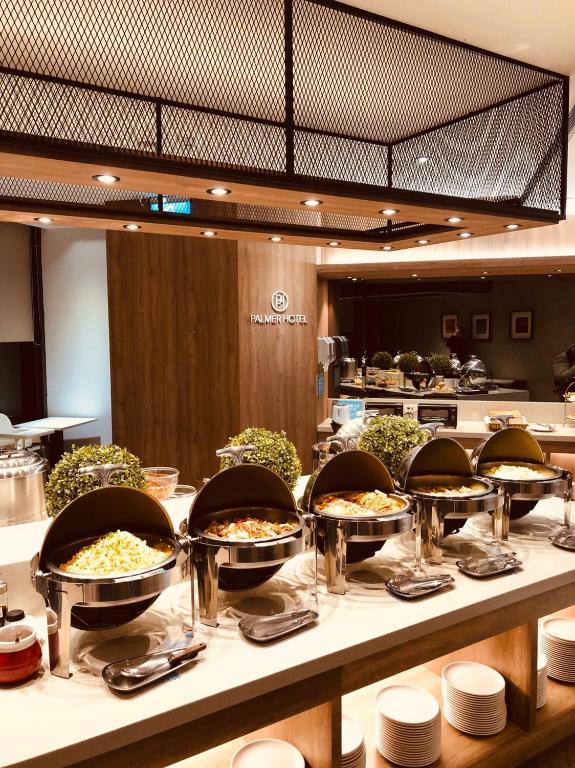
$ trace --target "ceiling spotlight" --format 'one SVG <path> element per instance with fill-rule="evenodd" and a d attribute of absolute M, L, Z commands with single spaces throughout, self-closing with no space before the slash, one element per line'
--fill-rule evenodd
<path fill-rule="evenodd" d="M 488 271 L 484 271 L 483 270 L 482 275 L 484 275 L 484 276 L 489 274 Z"/>
<path fill-rule="evenodd" d="M 420 239 L 416 241 L 416 242 L 421 245 L 425 245 L 429 243 L 430 241 L 426 239 Z"/>
<path fill-rule="evenodd" d="M 521 225 L 514 223 L 509 224 L 505 225 L 505 228 L 509 230 L 515 230 L 519 228 L 520 226 Z"/>
<path fill-rule="evenodd" d="M 108 174 L 100 174 L 92 176 L 92 180 L 96 181 L 103 184 L 109 185 L 114 184 L 120 181 L 120 177 L 114 175 Z"/>
<path fill-rule="evenodd" d="M 386 245 L 382 247 L 381 250 L 386 251 L 390 251 L 392 250 L 392 246 L 388 245 Z"/>
<path fill-rule="evenodd" d="M 283 237 L 279 236 L 273 236 L 268 239 L 272 242 L 276 242 L 274 243 L 281 242 L 283 239 Z"/>
<path fill-rule="evenodd" d="M 226 188 L 220 187 L 214 187 L 216 188 L 211 188 L 207 190 L 208 193 L 214 196 L 221 197 L 223 197 L 229 194 L 231 194 L 231 190 Z"/>
<path fill-rule="evenodd" d="M 480 279 L 485 280 L 486 278 L 483 274 Z"/>
<path fill-rule="evenodd" d="M 350 280 L 352 279 L 352 276 L 347 276 L 347 279 Z"/>
<path fill-rule="evenodd" d="M 201 234 L 206 237 L 213 237 L 217 234 L 215 231 L 209 230 L 205 230 L 207 231 L 202 231 Z"/>
<path fill-rule="evenodd" d="M 351 281 L 355 281 L 354 282 L 358 280 L 358 279 L 359 278 L 355 277 L 350 278 L 353 280 Z"/>
<path fill-rule="evenodd" d="M 123 229 L 125 229 L 131 231 L 136 231 L 141 229 L 140 225 L 133 223 L 129 223 L 131 224 L 127 224 L 123 225 Z"/>
<path fill-rule="evenodd" d="M 38 223 L 47 225 L 53 222 L 53 219 L 49 217 L 45 216 L 41 216 L 34 219 L 34 221 L 38 222 Z"/>
<path fill-rule="evenodd" d="M 547 277 L 550 278 L 552 277 L 552 274 L 547 274 Z"/>
<path fill-rule="evenodd" d="M 418 274 L 417 273 L 413 273 L 411 276 L 413 277 L 411 278 L 417 278 L 418 276 Z"/>
<path fill-rule="evenodd" d="M 556 269 L 555 272 L 560 273 L 564 272 L 563 271 L 563 269 Z"/>
<path fill-rule="evenodd" d="M 379 211 L 380 214 L 385 214 L 383 215 L 391 216 L 400 212 L 396 209 L 391 208 L 387 208 Z"/>
<path fill-rule="evenodd" d="M 323 201 L 317 199 L 311 198 L 313 199 L 309 199 L 301 201 L 301 205 L 302 204 L 308 207 L 313 208 L 319 206 L 323 204 Z"/>
<path fill-rule="evenodd" d="M 331 241 L 326 244 L 331 247 L 336 247 L 340 245 L 341 243 L 338 241 Z"/>
<path fill-rule="evenodd" d="M 457 234 L 457 236 L 461 238 L 468 238 L 472 236 L 472 233 L 470 232 L 462 232 Z"/>
<path fill-rule="evenodd" d="M 421 165 L 426 165 L 424 164 L 428 163 L 430 158 L 426 156 L 419 156 L 416 158 L 416 162 Z"/>
<path fill-rule="evenodd" d="M 449 217 L 445 220 L 449 223 L 454 224 L 460 223 L 463 219 L 461 217 L 453 216 L 451 217 Z"/>

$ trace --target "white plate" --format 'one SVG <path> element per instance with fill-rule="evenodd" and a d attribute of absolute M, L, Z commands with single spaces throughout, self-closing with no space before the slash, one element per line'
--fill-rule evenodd
<path fill-rule="evenodd" d="M 271 768 L 305 768 L 305 761 L 302 754 L 289 742 L 276 739 L 261 739 L 249 743 L 239 748 L 231 760 L 231 768 Z"/>
<path fill-rule="evenodd" d="M 442 669 L 442 678 L 453 688 L 460 692 L 480 697 L 493 697 L 505 690 L 505 680 L 500 673 L 488 666 L 475 662 L 467 662 L 463 661 L 449 664 Z"/>
<path fill-rule="evenodd" d="M 575 619 L 565 618 L 553 618 L 545 621 L 542 623 L 543 630 L 549 637 L 575 644 Z"/>
<path fill-rule="evenodd" d="M 342 717 L 342 758 L 351 755 L 362 748 L 364 740 L 364 734 L 361 725 L 355 720 L 344 714 Z"/>
<path fill-rule="evenodd" d="M 416 686 L 404 685 L 393 685 L 382 688 L 376 697 L 376 709 L 383 716 L 398 723 L 411 724 L 425 724 L 436 719 L 439 713 L 439 706 L 435 698 L 425 689 Z"/>

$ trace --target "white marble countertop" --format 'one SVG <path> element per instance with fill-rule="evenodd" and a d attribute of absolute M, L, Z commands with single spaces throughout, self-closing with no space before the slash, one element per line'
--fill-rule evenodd
<path fill-rule="evenodd" d="M 562 502 L 556 499 L 541 502 L 529 516 L 513 524 L 511 544 L 524 564 L 523 569 L 489 580 L 473 580 L 458 572 L 450 555 L 441 569 L 454 573 L 455 586 L 415 604 L 398 600 L 383 590 L 368 590 L 351 582 L 346 597 L 327 594 L 320 580 L 320 620 L 317 626 L 267 648 L 245 642 L 228 618 L 215 630 L 199 626 L 195 636 L 206 641 L 208 647 L 196 667 L 127 700 L 110 693 L 100 678 L 78 672 L 68 681 L 47 673 L 20 687 L 0 690 L 1 733 L 0 766 L 15 768 L 60 768 L 173 727 L 350 662 L 466 620 L 477 619 L 494 608 L 513 605 L 517 601 L 550 591 L 575 579 L 575 554 L 552 547 L 546 537 L 562 518 Z M 307 594 L 314 556 L 310 553 L 293 558 L 278 575 L 292 598 Z M 189 594 L 187 584 L 182 583 L 166 591 L 150 611 L 171 620 L 180 636 Z M 406 570 L 411 562 L 411 542 L 404 538 L 388 541 L 373 562 L 380 574 Z M 489 516 L 468 521 L 464 535 L 457 537 L 459 557 L 471 540 L 484 549 Z M 46 524 L 40 523 L 13 527 L 31 531 L 34 524 L 37 528 L 35 536 L 20 536 L 19 555 L 33 556 Z M 7 550 L 10 545 L 2 533 L 0 540 L 0 562 L 14 562 L 14 553 Z M 275 599 L 282 599 L 283 591 L 274 592 L 273 580 L 265 587 Z M 183 517 L 181 508 L 172 512 L 178 520 Z M 29 577 L 25 569 L 19 578 Z"/>
<path fill-rule="evenodd" d="M 63 430 L 98 421 L 96 417 L 55 417 L 53 416 L 27 422 L 16 425 L 20 429 L 45 429 L 53 431 Z"/>

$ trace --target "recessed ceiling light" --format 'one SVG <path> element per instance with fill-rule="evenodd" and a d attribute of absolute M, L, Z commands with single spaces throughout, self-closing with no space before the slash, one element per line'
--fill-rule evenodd
<path fill-rule="evenodd" d="M 211 188 L 207 190 L 208 193 L 214 196 L 221 197 L 231 194 L 231 190 L 226 188 L 220 187 L 214 187 L 216 188 Z"/>
<path fill-rule="evenodd" d="M 205 230 L 207 231 L 202 231 L 201 234 L 206 237 L 213 237 L 217 234 L 215 231 L 209 230 Z"/>
<path fill-rule="evenodd" d="M 391 216 L 400 212 L 396 209 L 391 208 L 387 208 L 379 211 L 380 214 L 385 214 L 383 215 Z"/>
<path fill-rule="evenodd" d="M 483 274 L 480 279 L 485 280 L 486 278 Z"/>
<path fill-rule="evenodd" d="M 323 204 L 323 201 L 322 201 L 318 199 L 311 198 L 306 200 L 301 201 L 301 204 L 305 205 L 312 208 L 316 207 Z"/>
<path fill-rule="evenodd" d="M 45 216 L 41 216 L 34 219 L 37 222 L 43 224 L 49 224 L 53 222 L 53 219 L 49 217 Z"/>
<path fill-rule="evenodd" d="M 451 217 L 449 217 L 445 220 L 449 223 L 454 224 L 460 223 L 463 219 L 460 217 L 455 216 Z"/>
<path fill-rule="evenodd" d="M 457 236 L 461 238 L 468 238 L 472 236 L 472 233 L 470 232 L 462 232 L 457 234 Z"/>
<path fill-rule="evenodd" d="M 352 279 L 352 276 L 347 276 L 347 279 L 350 280 Z"/>
<path fill-rule="evenodd" d="M 430 158 L 426 156 L 419 156 L 416 158 L 416 162 L 421 165 L 428 163 Z"/>
<path fill-rule="evenodd" d="M 389 245 L 386 245 L 382 247 L 381 250 L 387 251 L 391 251 L 393 247 Z"/>
<path fill-rule="evenodd" d="M 488 271 L 484 271 L 483 270 L 482 275 L 487 275 L 489 274 Z"/>
<path fill-rule="evenodd" d="M 416 241 L 416 242 L 421 245 L 425 245 L 429 243 L 430 241 L 426 239 L 420 239 Z"/>
<path fill-rule="evenodd" d="M 351 277 L 352 281 L 356 281 L 359 279 L 356 277 L 352 277 L 352 279 Z"/>
<path fill-rule="evenodd" d="M 279 236 L 273 236 L 268 239 L 272 242 L 281 242 L 283 239 L 283 237 Z"/>
<path fill-rule="evenodd" d="M 552 274 L 547 274 L 547 277 L 550 278 L 552 277 Z"/>
<path fill-rule="evenodd" d="M 509 230 L 514 230 L 519 228 L 520 226 L 520 225 L 515 223 L 511 223 L 506 225 L 505 224 L 505 228 Z"/>
<path fill-rule="evenodd" d="M 114 184 L 120 181 L 120 177 L 114 175 L 108 174 L 98 174 L 93 176 L 92 175 L 92 180 L 96 181 L 103 184 L 109 185 Z"/>
<path fill-rule="evenodd" d="M 331 247 L 336 247 L 340 245 L 341 243 L 338 241 L 331 241 L 326 244 Z"/>
<path fill-rule="evenodd" d="M 556 269 L 555 272 L 560 273 L 564 272 L 563 271 L 562 269 Z"/>
<path fill-rule="evenodd" d="M 141 227 L 140 225 L 133 223 L 129 223 L 131 224 L 127 224 L 123 225 L 123 229 L 125 229 L 131 231 L 136 231 L 142 228 Z"/>
<path fill-rule="evenodd" d="M 413 277 L 411 278 L 417 278 L 418 276 L 418 274 L 417 273 L 413 273 L 411 276 Z"/>

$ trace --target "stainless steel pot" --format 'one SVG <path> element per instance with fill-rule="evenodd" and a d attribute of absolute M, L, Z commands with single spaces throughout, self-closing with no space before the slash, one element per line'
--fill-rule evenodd
<path fill-rule="evenodd" d="M 46 482 L 48 469 L 48 462 L 35 451 L 26 449 L 17 450 L 13 449 L 0 449 L 0 526 L 4 526 L 44 519 L 46 515 L 46 511 L 44 487 Z"/>
<path fill-rule="evenodd" d="M 354 358 L 342 358 L 341 363 L 341 379 L 354 379 L 357 374 L 357 360 Z"/>

